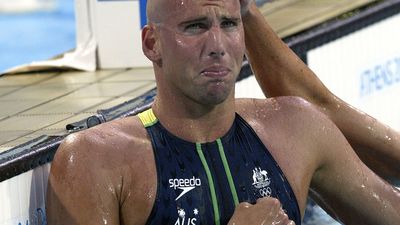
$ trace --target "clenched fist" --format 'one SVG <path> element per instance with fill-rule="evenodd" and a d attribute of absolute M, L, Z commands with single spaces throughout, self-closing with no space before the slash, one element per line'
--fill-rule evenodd
<path fill-rule="evenodd" d="M 257 200 L 257 203 L 253 205 L 248 203 L 241 203 L 237 206 L 233 215 L 228 224 L 229 225 L 295 225 L 295 223 L 289 219 L 287 215 L 281 207 L 279 200 L 274 198 L 267 197 Z"/>

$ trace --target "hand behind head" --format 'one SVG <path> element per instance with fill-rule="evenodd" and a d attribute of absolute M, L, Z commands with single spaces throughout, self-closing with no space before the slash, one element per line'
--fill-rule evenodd
<path fill-rule="evenodd" d="M 251 4 L 252 2 L 253 4 L 254 0 L 239 0 L 241 7 L 241 14 L 242 16 L 246 14 L 247 14 L 248 11 Z"/>

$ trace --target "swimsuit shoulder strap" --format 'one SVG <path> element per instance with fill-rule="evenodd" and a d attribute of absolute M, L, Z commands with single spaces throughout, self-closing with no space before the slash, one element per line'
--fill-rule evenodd
<path fill-rule="evenodd" d="M 153 125 L 158 122 L 158 118 L 155 115 L 152 109 L 153 108 L 150 108 L 138 114 L 138 116 L 142 123 L 145 128 L 149 127 Z"/>

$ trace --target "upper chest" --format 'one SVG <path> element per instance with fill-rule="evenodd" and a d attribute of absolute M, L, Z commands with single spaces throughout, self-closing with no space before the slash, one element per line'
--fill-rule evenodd
<path fill-rule="evenodd" d="M 234 135 L 228 134 L 229 138 L 205 144 L 199 144 L 183 142 L 178 139 L 170 138 L 170 134 L 156 130 L 149 133 L 142 145 L 140 154 L 135 154 L 136 160 L 134 170 L 135 178 L 127 192 L 132 193 L 122 208 L 122 214 L 126 221 L 132 221 L 124 224 L 152 224 L 214 224 L 216 219 L 223 221 L 229 219 L 237 201 L 255 202 L 258 198 L 266 196 L 278 197 L 282 201 L 290 202 L 297 199 L 301 211 L 303 213 L 312 173 L 312 159 L 307 160 L 306 145 L 299 142 L 295 136 L 297 131 L 291 132 L 289 128 L 282 129 L 274 125 L 266 126 L 253 118 L 248 121 L 255 134 L 249 135 L 247 131 L 240 131 Z M 295 208 L 292 203 L 287 203 L 287 208 Z M 151 222 L 155 214 L 157 218 Z"/>
<path fill-rule="evenodd" d="M 295 218 L 298 213 L 296 198 L 282 171 L 272 156 L 251 129 L 235 126 L 225 136 L 213 142 L 203 144 L 186 142 L 170 134 L 164 130 L 156 128 L 149 131 L 153 144 L 157 174 L 157 194 L 150 218 L 150 224 L 182 224 L 184 219 L 190 224 L 199 224 L 194 222 L 199 220 L 203 224 L 215 224 L 220 221 L 224 224 L 229 220 L 237 204 L 244 201 L 254 203 L 258 198 L 270 196 L 278 198 L 289 213 Z"/>
<path fill-rule="evenodd" d="M 240 112 L 243 117 L 249 124 L 262 142 L 266 147 L 285 175 L 292 188 L 296 195 L 301 211 L 304 212 L 309 188 L 313 175 L 319 164 L 318 151 L 315 144 L 320 140 L 315 140 L 311 134 L 316 131 L 308 129 L 306 124 L 302 124 L 304 120 L 291 115 L 296 113 L 288 112 L 282 107 L 278 110 L 272 109 L 267 109 L 257 115 L 257 109 L 247 110 L 243 110 Z"/>

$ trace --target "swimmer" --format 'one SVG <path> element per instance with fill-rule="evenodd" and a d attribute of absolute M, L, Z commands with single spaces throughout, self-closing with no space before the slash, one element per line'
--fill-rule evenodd
<path fill-rule="evenodd" d="M 334 209 L 341 208 L 338 215 L 345 223 L 362 224 L 396 224 L 400 219 L 400 193 L 382 180 L 360 161 L 341 132 L 327 117 L 311 104 L 298 97 L 283 97 L 258 100 L 234 98 L 235 82 L 240 70 L 245 49 L 244 33 L 239 0 L 148 0 L 147 10 L 149 21 L 142 33 L 143 52 L 153 63 L 157 87 L 157 96 L 151 108 L 137 116 L 111 121 L 69 136 L 60 146 L 53 160 L 49 180 L 47 199 L 47 210 L 48 224 L 147 224 L 162 225 L 228 224 L 232 225 L 291 224 L 301 224 L 309 189 L 313 190 Z"/>
<path fill-rule="evenodd" d="M 400 134 L 396 131 L 348 104 L 336 96 L 328 90 L 308 66 L 304 64 L 280 38 L 275 33 L 267 23 L 252 0 L 241 0 L 245 14 L 243 17 L 246 38 L 247 55 L 257 79 L 265 95 L 270 97 L 283 96 L 299 96 L 314 104 L 335 123 L 345 136 L 361 159 L 367 165 L 375 172 L 389 181 L 396 179 L 400 181 Z"/>

